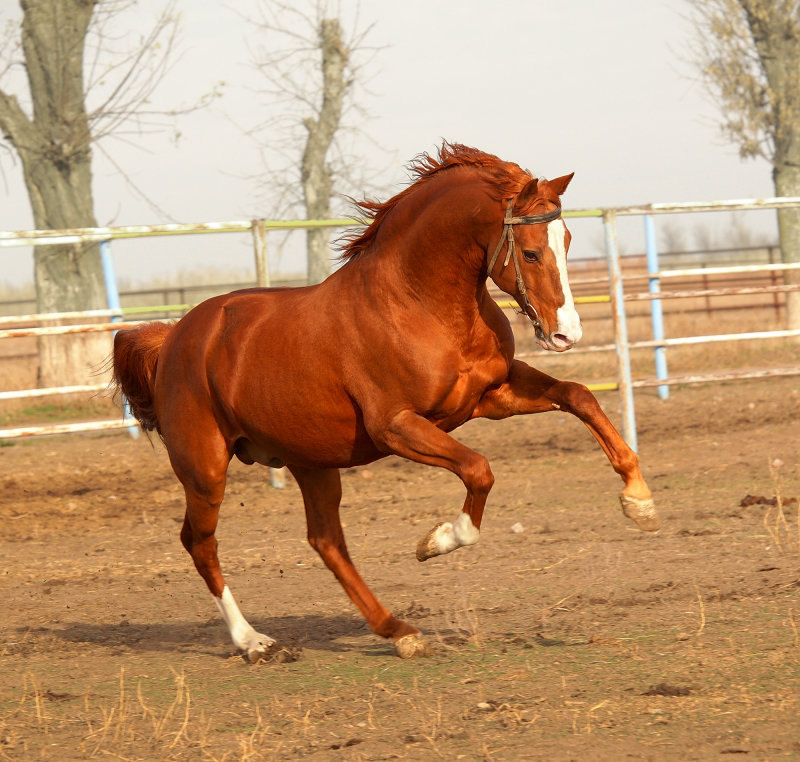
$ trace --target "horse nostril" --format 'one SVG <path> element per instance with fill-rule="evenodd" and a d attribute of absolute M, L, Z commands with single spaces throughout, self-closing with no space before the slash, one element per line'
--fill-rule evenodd
<path fill-rule="evenodd" d="M 560 333 L 556 333 L 552 335 L 553 343 L 558 346 L 570 346 L 574 343 L 565 335 Z"/>

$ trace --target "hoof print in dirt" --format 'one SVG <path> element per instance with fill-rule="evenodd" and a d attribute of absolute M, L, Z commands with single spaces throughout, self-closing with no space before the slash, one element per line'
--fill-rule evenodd
<path fill-rule="evenodd" d="M 692 689 L 686 686 L 674 686 L 663 682 L 656 685 L 652 686 L 646 691 L 640 694 L 644 696 L 658 696 L 681 697 L 691 695 Z"/>
<path fill-rule="evenodd" d="M 777 506 L 779 502 L 777 496 L 767 497 L 762 495 L 758 496 L 747 494 L 739 503 L 740 507 L 748 507 L 754 505 L 760 505 Z M 782 506 L 786 506 L 795 504 L 799 501 L 794 497 L 782 497 L 780 502 Z"/>

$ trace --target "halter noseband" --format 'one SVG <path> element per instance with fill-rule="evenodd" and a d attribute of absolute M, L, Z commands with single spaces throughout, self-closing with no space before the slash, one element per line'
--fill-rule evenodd
<path fill-rule="evenodd" d="M 521 299 L 523 311 L 530 317 L 529 308 L 533 313 L 532 323 L 537 328 L 542 327 L 537 311 L 528 298 L 525 283 L 522 277 L 513 231 L 513 224 L 535 224 L 548 223 L 562 216 L 560 208 L 541 214 L 516 217 L 512 216 L 513 198 L 508 203 L 506 214 L 504 218 L 504 226 L 502 234 L 488 265 L 488 273 L 490 277 L 504 242 L 507 241 L 507 251 L 503 266 L 504 269 L 508 264 L 510 259 L 513 258 L 516 276 L 516 285 Z"/>

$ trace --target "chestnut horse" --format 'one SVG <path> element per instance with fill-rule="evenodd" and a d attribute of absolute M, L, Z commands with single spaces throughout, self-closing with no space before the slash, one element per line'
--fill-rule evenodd
<path fill-rule="evenodd" d="M 621 497 L 623 512 L 643 530 L 655 531 L 660 525 L 637 460 L 584 385 L 556 380 L 514 358 L 514 339 L 508 319 L 486 290 L 487 277 L 517 301 L 544 349 L 563 352 L 581 338 L 581 327 L 567 279 L 566 257 L 571 237 L 561 217 L 561 197 L 573 176 L 537 180 L 517 165 L 465 146 L 444 143 L 436 156 L 421 155 L 412 166 L 415 182 L 385 203 L 363 202 L 359 209 L 371 219 L 369 227 L 350 236 L 343 245 L 344 264 L 320 285 L 285 290 L 252 288 L 208 299 L 175 324 L 150 323 L 117 333 L 114 348 L 114 380 L 144 429 L 158 431 L 186 497 L 186 512 L 180 536 L 228 626 L 233 643 L 252 661 L 268 655 L 275 641 L 255 630 L 240 612 L 219 566 L 215 533 L 230 459 L 276 467 L 286 464 L 301 489 L 307 520 L 307 538 L 378 636 L 391 639 L 401 658 L 425 653 L 426 644 L 418 628 L 393 616 L 369 589 L 351 562 L 340 522 L 340 468 L 368 463 L 391 454 L 453 471 L 467 488 L 462 513 L 451 522 L 437 524 L 420 541 L 415 552 L 420 561 L 478 542 L 483 510 L 494 479 L 487 459 L 447 433 L 473 418 L 501 419 L 514 415 L 559 410 L 573 414 L 590 429 L 625 484 Z"/>

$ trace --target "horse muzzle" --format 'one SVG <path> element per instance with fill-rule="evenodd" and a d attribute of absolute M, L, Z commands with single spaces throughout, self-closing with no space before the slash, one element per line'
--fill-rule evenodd
<path fill-rule="evenodd" d="M 538 328 L 536 333 L 539 343 L 543 349 L 550 351 L 561 352 L 567 351 L 573 347 L 576 341 L 567 335 L 558 332 L 554 332 L 547 336 Z"/>
<path fill-rule="evenodd" d="M 582 329 L 579 317 L 574 310 L 564 312 L 560 309 L 558 313 L 558 321 L 556 329 L 547 334 L 540 323 L 536 325 L 536 337 L 543 349 L 550 351 L 563 352 L 572 348 L 582 338 Z"/>

